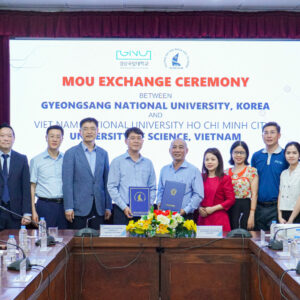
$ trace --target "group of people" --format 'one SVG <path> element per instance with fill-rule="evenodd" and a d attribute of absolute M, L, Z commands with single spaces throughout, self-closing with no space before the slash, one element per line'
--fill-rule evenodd
<path fill-rule="evenodd" d="M 186 160 L 188 150 L 187 143 L 181 139 L 172 140 L 169 151 L 173 161 L 161 169 L 158 186 L 156 190 L 156 177 L 152 161 L 140 155 L 145 136 L 141 129 L 135 127 L 127 129 L 125 133 L 126 152 L 113 160 L 109 166 L 108 153 L 95 143 L 98 132 L 98 121 L 93 118 L 86 118 L 80 121 L 80 134 L 83 141 L 63 153 L 59 150 L 64 136 L 64 129 L 58 125 L 50 126 L 46 132 L 47 149 L 32 159 L 29 168 L 26 156 L 12 150 L 15 138 L 14 128 L 7 124 L 0 125 L 0 151 L 1 169 L 0 184 L 1 206 L 6 209 L 0 209 L 0 229 L 15 229 L 32 222 L 36 224 L 40 217 L 45 217 L 48 226 L 64 229 L 68 228 L 79 229 L 85 227 L 88 219 L 90 228 L 99 229 L 99 225 L 108 221 L 117 224 L 126 224 L 134 217 L 130 208 L 129 187 L 150 187 L 150 202 L 160 207 L 164 192 L 166 181 L 174 181 L 186 184 L 180 214 L 188 219 L 195 219 L 198 225 L 222 225 L 225 232 L 239 227 L 251 230 L 269 230 L 272 220 L 282 223 L 300 223 L 300 145 L 296 142 L 289 142 L 283 150 L 279 145 L 280 127 L 276 122 L 268 122 L 263 126 L 262 135 L 266 147 L 253 154 L 250 167 L 248 160 L 250 151 L 244 141 L 236 141 L 230 148 L 230 160 L 231 168 L 224 170 L 222 156 L 218 148 L 208 148 L 204 154 L 202 172 Z M 19 214 L 22 218 L 7 212 L 9 210 Z"/>

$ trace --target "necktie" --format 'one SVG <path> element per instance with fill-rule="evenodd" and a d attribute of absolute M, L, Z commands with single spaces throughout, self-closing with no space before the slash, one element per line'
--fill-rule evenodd
<path fill-rule="evenodd" d="M 7 158 L 10 156 L 7 154 L 2 154 L 2 156 L 4 160 L 2 172 L 4 179 L 4 184 L 2 196 L 2 200 L 6 203 L 8 203 L 10 199 L 8 185 L 8 175 Z"/>

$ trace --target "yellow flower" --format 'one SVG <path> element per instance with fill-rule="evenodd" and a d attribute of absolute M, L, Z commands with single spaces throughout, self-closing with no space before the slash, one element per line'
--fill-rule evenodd
<path fill-rule="evenodd" d="M 159 224 L 159 225 L 156 229 L 156 233 L 159 234 L 167 234 L 169 233 L 168 226 L 164 224 Z"/>
<path fill-rule="evenodd" d="M 139 228 L 136 228 L 135 231 L 136 234 L 144 234 L 144 230 Z"/>
<path fill-rule="evenodd" d="M 135 226 L 134 220 L 130 220 L 132 221 L 129 221 L 128 225 L 126 226 L 126 230 L 129 231 L 130 231 L 134 230 Z"/>
<path fill-rule="evenodd" d="M 141 227 L 145 230 L 147 230 L 149 227 L 151 223 L 151 220 L 145 220 L 143 224 L 143 227 Z"/>
<path fill-rule="evenodd" d="M 186 229 L 187 227 L 187 230 L 192 231 L 196 231 L 196 225 L 193 220 L 186 220 L 183 225 Z"/>

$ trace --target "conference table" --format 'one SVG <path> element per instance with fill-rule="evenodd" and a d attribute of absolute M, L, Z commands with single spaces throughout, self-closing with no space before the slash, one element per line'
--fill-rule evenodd
<path fill-rule="evenodd" d="M 126 299 L 252 299 L 281 299 L 280 286 L 286 299 L 300 299 L 300 276 L 293 271 L 287 272 L 289 259 L 278 256 L 278 251 L 271 250 L 266 247 L 261 247 L 259 234 L 252 232 L 253 237 L 249 239 L 237 238 L 209 238 L 174 238 L 160 237 L 148 238 L 128 237 L 124 238 L 74 237 L 74 231 L 70 230 L 58 231 L 61 242 L 45 251 L 40 251 L 40 247 L 34 246 L 35 236 L 35 231 L 30 229 L 31 249 L 29 256 L 31 263 L 42 266 L 33 266 L 31 270 L 27 271 L 27 282 L 18 282 L 19 272 L 1 269 L 0 300 L 23 299 L 115 299 L 119 300 Z M 0 239 L 7 240 L 9 233 L 17 235 L 17 231 L 1 231 Z M 283 273 L 285 278 L 280 283 Z"/>

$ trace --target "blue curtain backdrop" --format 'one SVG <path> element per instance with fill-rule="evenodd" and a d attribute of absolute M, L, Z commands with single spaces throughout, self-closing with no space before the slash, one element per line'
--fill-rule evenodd
<path fill-rule="evenodd" d="M 0 11 L 0 122 L 9 122 L 9 37 L 57 38 L 82 38 L 86 37 L 93 38 L 227 38 L 249 38 L 300 39 L 300 13 L 282 12 L 261 12 L 253 13 L 221 12 L 117 12 L 67 12 L 52 13 L 9 11 Z"/>

